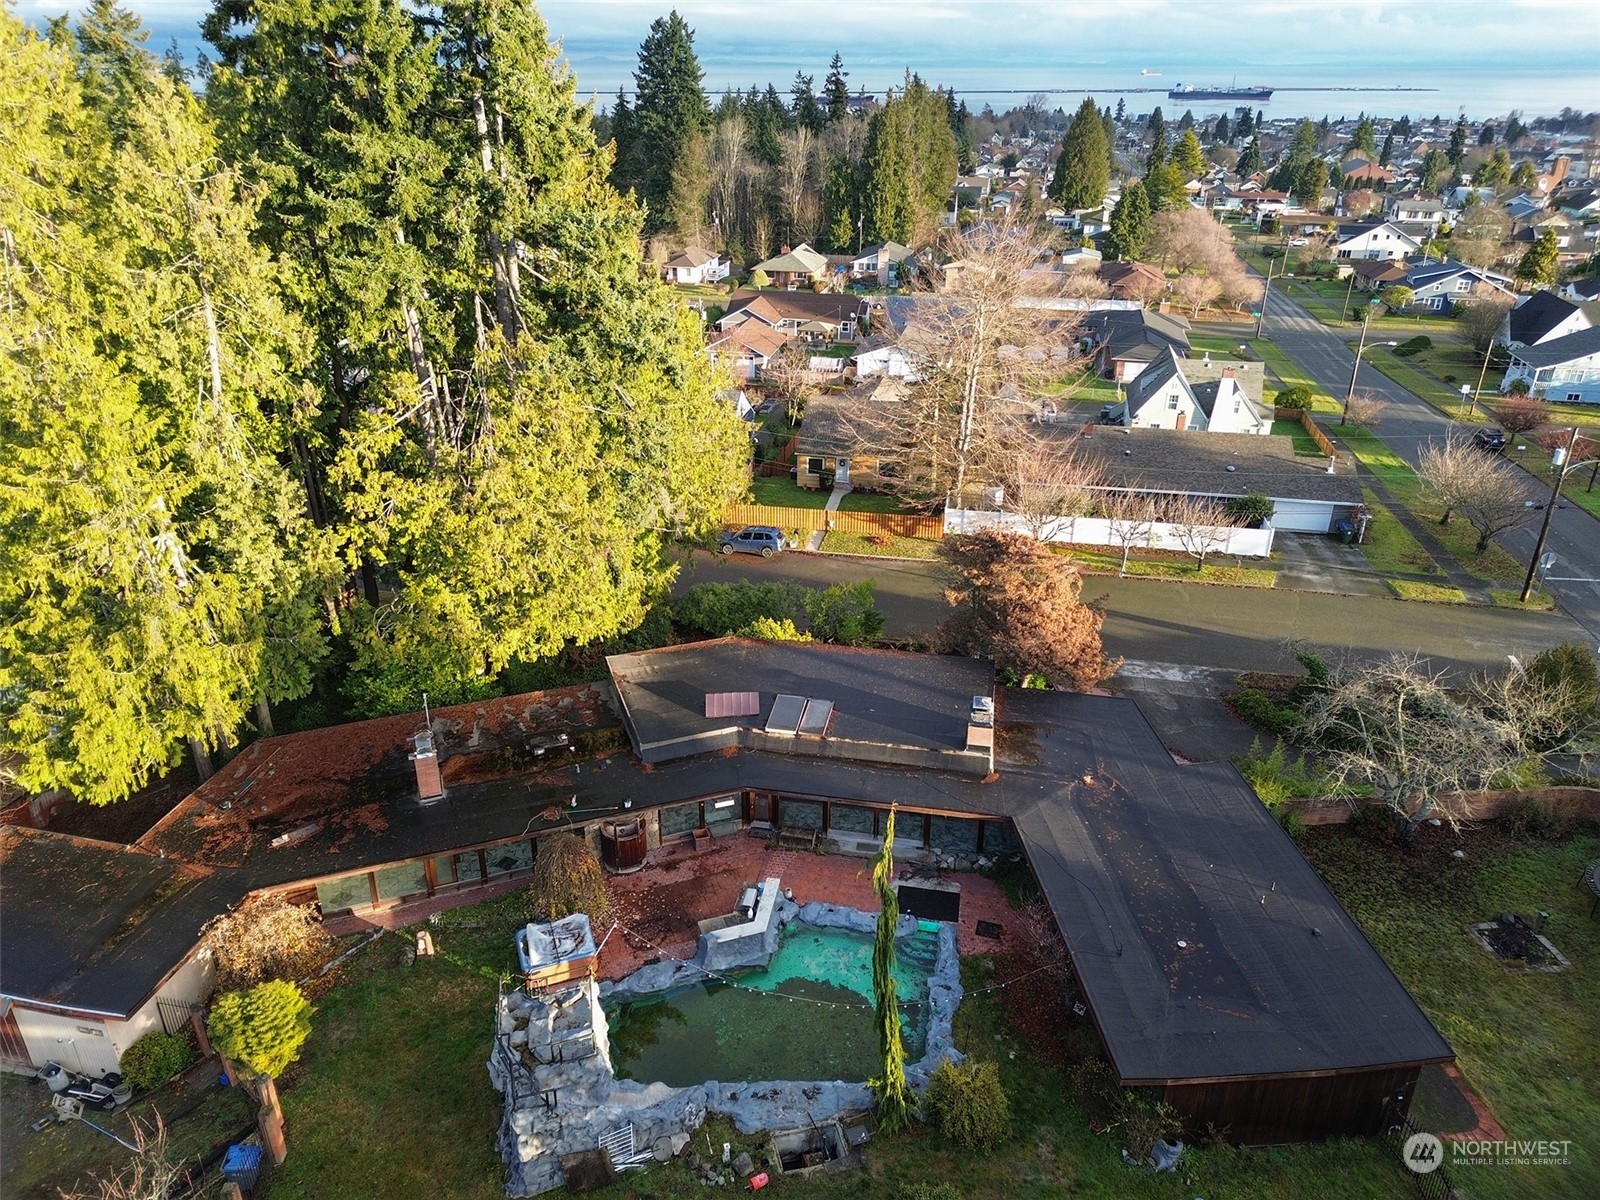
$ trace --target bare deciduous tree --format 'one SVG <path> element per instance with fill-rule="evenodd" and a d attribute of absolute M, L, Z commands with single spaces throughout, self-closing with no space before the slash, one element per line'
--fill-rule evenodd
<path fill-rule="evenodd" d="M 1409 837 L 1423 820 L 1435 815 L 1456 826 L 1465 814 L 1458 794 L 1478 788 L 1500 771 L 1520 761 L 1522 743 L 1513 721 L 1445 684 L 1441 673 L 1427 668 L 1413 656 L 1394 656 L 1376 665 L 1336 670 L 1327 688 L 1314 694 L 1304 710 L 1303 737 L 1324 748 L 1336 783 L 1366 783 L 1394 815 L 1404 837 Z"/>
<path fill-rule="evenodd" d="M 1160 518 L 1158 504 L 1147 494 L 1127 488 L 1103 495 L 1101 509 L 1108 523 L 1108 533 L 1113 542 L 1120 550 L 1119 576 L 1126 576 L 1131 550 L 1136 547 L 1148 545 L 1155 525 Z"/>
<path fill-rule="evenodd" d="M 896 403 L 865 406 L 845 416 L 846 431 L 855 440 L 871 447 L 897 467 L 896 489 L 909 497 L 929 503 L 950 497 L 956 503 L 978 482 L 1002 478 L 1016 443 L 1019 417 L 1031 416 L 1059 381 L 1073 373 L 1078 316 L 1040 303 L 1057 295 L 1058 280 L 1049 273 L 1023 273 L 1037 258 L 1040 246 L 1036 230 L 998 223 L 947 238 L 944 249 L 962 264 L 959 271 L 947 272 L 946 292 L 916 296 L 896 341 L 917 368 L 917 378 L 907 383 L 904 398 Z"/>
<path fill-rule="evenodd" d="M 1496 456 L 1486 454 L 1458 438 L 1425 447 L 1419 457 L 1418 475 L 1445 507 L 1440 523 L 1447 524 L 1452 513 L 1460 513 L 1478 532 L 1477 552 L 1484 553 L 1494 535 L 1525 523 L 1535 511 L 1528 506 L 1533 494 L 1522 476 Z"/>
<path fill-rule="evenodd" d="M 1533 432 L 1548 423 L 1551 410 L 1546 402 L 1538 398 L 1513 396 L 1496 403 L 1492 411 L 1497 422 L 1509 437 Z"/>
<path fill-rule="evenodd" d="M 1088 300 L 1105 299 L 1110 295 L 1110 289 L 1092 268 L 1082 268 L 1069 271 L 1063 276 L 1060 286 L 1062 297 Z"/>
<path fill-rule="evenodd" d="M 1261 302 L 1264 290 L 1264 283 L 1260 278 L 1247 274 L 1241 266 L 1225 268 L 1218 276 L 1222 289 L 1221 300 L 1236 312 L 1246 312 Z"/>
<path fill-rule="evenodd" d="M 777 190 L 784 238 L 793 243 L 809 241 L 813 235 L 817 210 L 812 183 L 816 147 L 814 134 L 803 124 L 781 135 L 781 157 L 776 173 Z"/>
<path fill-rule="evenodd" d="M 821 376 L 810 368 L 810 354 L 804 346 L 792 342 L 780 349 L 762 370 L 762 380 L 777 395 L 785 400 L 788 420 L 791 426 L 799 424 L 809 401 L 820 390 Z"/>
<path fill-rule="evenodd" d="M 1206 211 L 1189 207 L 1158 212 L 1152 219 L 1150 239 L 1146 253 L 1165 268 L 1169 266 L 1181 273 L 1198 271 L 1215 272 L 1236 261 L 1230 232 Z"/>
<path fill-rule="evenodd" d="M 1233 533 L 1233 523 L 1220 503 L 1210 498 L 1195 496 L 1165 498 L 1160 507 L 1160 519 L 1170 525 L 1173 535 L 1184 549 L 1197 563 L 1197 573 L 1202 572 L 1208 556 L 1226 547 Z"/>
<path fill-rule="evenodd" d="M 1479 354 L 1488 354 L 1506 314 L 1513 307 L 1514 299 L 1499 289 L 1486 284 L 1478 284 L 1473 289 L 1468 300 L 1458 302 L 1457 327 Z"/>
<path fill-rule="evenodd" d="M 1382 417 L 1388 406 L 1387 402 L 1373 394 L 1365 392 L 1358 392 L 1351 396 L 1345 411 L 1343 423 L 1362 428 L 1374 429 L 1381 423 Z"/>
<path fill-rule="evenodd" d="M 1097 487 L 1104 481 L 1099 467 L 1076 449 L 1071 438 L 1048 434 L 1020 434 L 1007 471 L 1003 509 L 1017 517 L 1029 534 L 1039 541 L 1053 540 L 1070 525 L 1073 519 L 1088 512 Z"/>
<path fill-rule="evenodd" d="M 1172 295 L 1181 303 L 1189 307 L 1193 318 L 1198 318 L 1201 309 L 1210 305 L 1220 297 L 1223 289 L 1220 279 L 1211 275 L 1185 274 L 1178 277 L 1172 285 Z"/>

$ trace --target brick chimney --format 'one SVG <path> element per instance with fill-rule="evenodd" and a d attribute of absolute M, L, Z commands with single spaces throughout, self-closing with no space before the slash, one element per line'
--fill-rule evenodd
<path fill-rule="evenodd" d="M 1236 369 L 1230 366 L 1228 367 L 1224 367 L 1222 371 L 1222 378 L 1228 379 L 1232 379 L 1236 378 Z"/>

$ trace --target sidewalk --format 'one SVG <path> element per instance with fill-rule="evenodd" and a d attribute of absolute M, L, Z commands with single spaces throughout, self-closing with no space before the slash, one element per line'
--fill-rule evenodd
<path fill-rule="evenodd" d="M 825 512 L 837 512 L 842 500 L 853 488 L 848 484 L 835 484 L 829 498 L 824 507 Z M 817 551 L 821 549 L 826 533 L 824 529 L 814 531 L 807 540 L 806 549 L 810 551 Z"/>

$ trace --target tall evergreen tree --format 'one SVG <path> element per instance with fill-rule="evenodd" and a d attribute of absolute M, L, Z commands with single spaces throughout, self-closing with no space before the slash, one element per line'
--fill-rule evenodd
<path fill-rule="evenodd" d="M 1370 160 L 1375 150 L 1376 139 L 1375 126 L 1371 118 L 1362 115 L 1359 120 L 1352 134 L 1350 142 L 1350 148 L 1363 154 Z"/>
<path fill-rule="evenodd" d="M 828 74 L 824 83 L 824 103 L 829 123 L 837 123 L 849 115 L 850 94 L 847 81 L 849 73 L 844 70 L 841 55 L 836 52 L 831 60 Z"/>
<path fill-rule="evenodd" d="M 1094 98 L 1086 97 L 1081 103 L 1065 136 L 1047 194 L 1052 199 L 1068 210 L 1088 209 L 1103 203 L 1109 183 L 1109 151 L 1105 141 L 1104 125 Z"/>
<path fill-rule="evenodd" d="M 815 132 L 819 132 L 826 122 L 826 114 L 816 99 L 813 76 L 805 75 L 798 68 L 791 88 L 791 117 L 794 124 Z"/>
<path fill-rule="evenodd" d="M 1532 284 L 1554 284 L 1559 274 L 1559 251 L 1555 231 L 1546 228 L 1538 237 L 1534 243 L 1519 261 L 1515 269 L 1515 275 L 1518 280 Z"/>
<path fill-rule="evenodd" d="M 696 134 L 709 130 L 710 111 L 703 90 L 703 74 L 693 47 L 693 32 L 674 9 L 667 17 L 655 19 L 637 55 L 635 115 L 635 150 L 627 166 L 630 173 L 622 182 L 632 186 L 646 209 L 647 227 L 659 228 L 665 220 L 665 208 L 671 190 L 672 172 L 682 147 Z"/>
<path fill-rule="evenodd" d="M 1234 129 L 1235 138 L 1241 140 L 1254 135 L 1256 128 L 1250 108 L 1246 107 L 1239 112 L 1238 119 Z"/>
<path fill-rule="evenodd" d="M 825 249 L 835 253 L 848 253 L 857 251 L 861 236 L 858 232 L 858 172 L 845 154 L 839 152 L 828 159 L 824 177 L 822 201 L 823 205 L 823 237 Z"/>
<path fill-rule="evenodd" d="M 1125 111 L 1125 103 L 1123 98 L 1119 96 L 1116 105 L 1114 115 L 1115 120 L 1120 123 L 1124 119 Z"/>
<path fill-rule="evenodd" d="M 619 87 L 610 115 L 610 129 L 612 145 L 612 162 L 610 177 L 613 183 L 624 191 L 630 186 L 628 178 L 636 148 L 634 133 L 633 109 L 624 90 Z"/>
<path fill-rule="evenodd" d="M 860 165 L 859 216 L 865 216 L 865 237 L 872 242 L 892 240 L 905 244 L 914 238 L 919 222 L 928 223 L 945 207 L 956 172 L 956 151 L 948 120 L 948 108 L 944 99 L 912 75 L 900 96 L 890 96 L 869 122 Z"/>
<path fill-rule="evenodd" d="M 1227 114 L 1223 113 L 1218 117 L 1213 127 L 1212 139 L 1215 144 L 1224 145 L 1229 143 L 1232 139 L 1232 132 Z"/>
<path fill-rule="evenodd" d="M 1377 159 L 1380 166 L 1388 166 L 1393 157 L 1395 139 L 1394 132 L 1389 132 L 1385 137 Z"/>
<path fill-rule="evenodd" d="M 1119 261 L 1135 259 L 1142 253 L 1150 236 L 1152 207 L 1142 181 L 1135 181 L 1126 187 L 1112 212 L 1103 247 L 1105 254 Z"/>
<path fill-rule="evenodd" d="M 1191 109 L 1186 109 L 1179 121 L 1178 130 L 1180 134 L 1194 128 L 1195 124 L 1195 119 Z"/>
<path fill-rule="evenodd" d="M 1147 174 L 1151 173 L 1166 161 L 1167 149 L 1167 126 L 1160 106 L 1156 106 L 1148 118 L 1147 127 L 1151 140 L 1151 147 L 1145 160 L 1145 170 Z"/>
<path fill-rule="evenodd" d="M 875 1013 L 879 1039 L 882 1070 L 869 1084 L 876 1101 L 878 1124 L 886 1133 L 901 1130 L 910 1125 L 912 1100 L 904 1069 L 905 1051 L 895 978 L 898 899 L 894 886 L 893 849 L 895 809 L 892 805 L 885 824 L 884 840 L 873 867 L 873 881 L 880 905 L 874 944 L 873 971 Z"/>
<path fill-rule="evenodd" d="M 1321 159 L 1314 157 L 1307 161 L 1297 177 L 1294 186 L 1294 197 L 1307 209 L 1316 210 L 1319 206 L 1323 190 L 1327 186 L 1329 177 L 1327 164 Z"/>
<path fill-rule="evenodd" d="M 1142 183 L 1152 211 L 1179 211 L 1190 206 L 1185 176 L 1175 162 L 1168 161 L 1147 174 Z"/>
<path fill-rule="evenodd" d="M 1261 165 L 1261 159 L 1259 139 L 1253 137 L 1241 154 L 1237 167 L 1237 173 L 1242 177 L 1247 177 L 1260 169 Z"/>
<path fill-rule="evenodd" d="M 189 90 L 172 82 L 142 48 L 143 31 L 108 6 L 96 6 L 77 54 L 68 40 L 46 42 L 0 11 L 0 87 L 10 114 L 0 149 L 0 221 L 6 320 L 0 327 L 0 393 L 7 397 L 0 423 L 0 721 L 12 778 L 31 792 L 62 788 L 91 803 L 116 802 L 171 766 L 187 742 L 205 774 L 208 750 L 231 743 L 251 707 L 303 694 L 323 646 L 320 599 L 332 586 L 331 549 L 307 521 L 300 491 L 282 465 L 306 353 L 302 331 L 282 306 L 277 268 L 248 241 L 256 205 L 234 171 L 220 164 L 212 128 Z"/>
<path fill-rule="evenodd" d="M 1115 149 L 1117 134 L 1116 123 L 1108 106 L 1101 115 L 1105 144 L 1108 179 L 1116 174 L 1117 170 L 1116 154 Z"/>
<path fill-rule="evenodd" d="M 1173 149 L 1172 158 L 1174 164 L 1186 181 L 1197 179 L 1204 173 L 1206 163 L 1205 156 L 1194 129 L 1190 128 L 1184 132 Z"/>
<path fill-rule="evenodd" d="M 963 100 L 958 103 L 954 90 L 944 92 L 948 111 L 951 134 L 955 141 L 958 174 L 969 174 L 975 165 L 973 132 L 970 114 Z"/>
<path fill-rule="evenodd" d="M 1452 168 L 1459 170 L 1465 156 L 1468 134 L 1465 118 L 1461 116 L 1458 120 L 1451 133 L 1446 156 Z"/>
<path fill-rule="evenodd" d="M 1412 123 L 1409 115 L 1403 115 L 1394 123 L 1393 132 L 1397 139 L 1403 142 L 1410 140 L 1412 130 Z"/>

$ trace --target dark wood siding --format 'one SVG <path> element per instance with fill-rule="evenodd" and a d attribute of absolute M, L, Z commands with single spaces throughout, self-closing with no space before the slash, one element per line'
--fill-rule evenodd
<path fill-rule="evenodd" d="M 1210 1125 L 1236 1144 L 1257 1145 L 1323 1140 L 1343 1136 L 1370 1136 L 1380 1132 L 1384 1101 L 1400 1092 L 1410 1099 L 1421 1068 L 1417 1066 L 1313 1076 L 1289 1076 L 1196 1083 L 1169 1084 L 1163 1089 L 1164 1099 L 1181 1113 L 1191 1135 L 1204 1133 Z"/>

